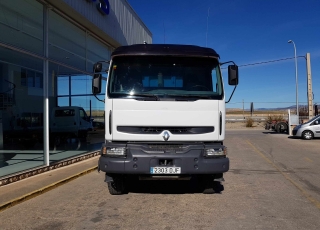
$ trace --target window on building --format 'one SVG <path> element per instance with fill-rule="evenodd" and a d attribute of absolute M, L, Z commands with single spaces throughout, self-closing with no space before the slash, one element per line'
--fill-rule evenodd
<path fill-rule="evenodd" d="M 43 88 L 43 77 L 42 73 L 36 72 L 31 70 L 21 69 L 21 85 L 24 86 L 36 88 Z"/>

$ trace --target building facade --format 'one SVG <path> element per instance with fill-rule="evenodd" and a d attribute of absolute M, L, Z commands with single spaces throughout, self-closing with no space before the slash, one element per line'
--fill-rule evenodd
<path fill-rule="evenodd" d="M 0 150 L 0 178 L 67 159 L 99 149 L 101 144 L 104 140 L 103 121 L 104 123 L 103 103 L 104 91 L 96 97 L 91 94 L 92 68 L 93 64 L 98 61 L 109 60 L 111 52 L 118 46 L 136 44 L 145 42 L 152 43 L 152 34 L 134 11 L 126 0 L 17 0 L 13 1 L 3 0 L 0 4 Z M 63 135 L 55 129 L 59 124 L 67 128 L 71 121 L 78 128 L 69 133 L 64 131 Z M 79 132 L 85 122 L 92 125 L 87 133 Z M 107 79 L 106 73 L 103 79 Z"/>

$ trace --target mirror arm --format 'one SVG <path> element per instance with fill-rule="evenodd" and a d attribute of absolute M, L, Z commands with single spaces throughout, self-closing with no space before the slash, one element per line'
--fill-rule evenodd
<path fill-rule="evenodd" d="M 230 96 L 229 100 L 226 102 L 224 103 L 229 103 L 234 93 L 236 88 L 237 88 L 237 86 L 236 84 L 231 95 Z"/>
<path fill-rule="evenodd" d="M 111 61 L 97 61 L 96 64 L 99 63 L 105 63 L 110 64 Z M 108 70 L 104 71 L 107 73 L 108 73 Z M 93 72 L 96 73 L 96 71 Z"/>
<path fill-rule="evenodd" d="M 96 94 L 93 94 L 97 100 L 102 102 L 105 103 L 105 100 L 102 100 L 97 97 Z"/>
<path fill-rule="evenodd" d="M 230 61 L 226 62 L 220 63 L 220 67 L 221 66 L 228 63 L 234 63 L 232 64 L 236 65 L 234 61 Z"/>
<path fill-rule="evenodd" d="M 105 63 L 110 64 L 110 61 L 98 61 L 95 63 Z"/>

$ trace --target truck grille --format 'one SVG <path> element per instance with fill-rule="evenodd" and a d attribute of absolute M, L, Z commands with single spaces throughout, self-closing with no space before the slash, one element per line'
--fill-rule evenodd
<path fill-rule="evenodd" d="M 170 145 L 154 144 L 150 144 L 148 145 L 149 149 L 154 150 L 179 150 L 183 149 L 183 145 Z"/>
<path fill-rule="evenodd" d="M 214 132 L 214 128 L 213 126 L 209 127 L 142 127 L 124 126 L 117 126 L 117 131 L 125 133 L 136 134 L 159 134 L 166 130 L 167 131 L 171 132 L 173 134 L 202 134 L 207 133 Z"/>
<path fill-rule="evenodd" d="M 167 130 L 171 132 L 172 133 L 185 133 L 190 132 L 190 128 L 171 127 L 170 128 L 160 127 L 144 127 L 146 128 L 142 128 L 142 132 L 147 133 L 158 133 L 156 134 L 163 132 L 165 130 Z"/>

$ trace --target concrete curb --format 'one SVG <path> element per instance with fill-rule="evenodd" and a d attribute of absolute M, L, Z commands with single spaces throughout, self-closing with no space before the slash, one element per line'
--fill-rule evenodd
<path fill-rule="evenodd" d="M 37 175 L 53 170 L 67 166 L 86 160 L 93 157 L 98 156 L 100 151 L 92 151 L 94 152 L 87 153 L 74 157 L 66 159 L 64 159 L 58 162 L 52 164 L 48 166 L 42 166 L 32 169 L 16 173 L 17 174 L 10 175 L 0 178 L 0 187 L 6 185 L 26 179 L 31 177 Z"/>
<path fill-rule="evenodd" d="M 73 175 L 61 180 L 34 191 L 22 196 L 9 201 L 3 204 L 0 204 L 0 212 L 1 212 L 6 209 L 23 202 L 49 191 L 57 187 L 73 180 L 79 177 L 89 173 L 95 170 L 97 170 L 97 166 L 93 166 L 95 167 L 92 167 L 79 173 Z"/>

